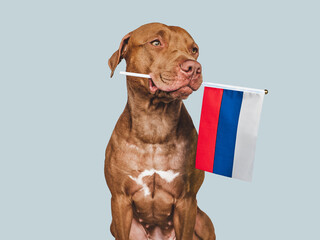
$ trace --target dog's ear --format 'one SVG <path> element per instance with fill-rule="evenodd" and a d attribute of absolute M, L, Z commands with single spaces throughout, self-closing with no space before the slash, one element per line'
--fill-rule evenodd
<path fill-rule="evenodd" d="M 121 61 L 127 50 L 128 42 L 131 35 L 131 33 L 129 33 L 123 37 L 120 44 L 119 48 L 111 57 L 108 61 L 108 64 L 111 70 L 111 74 L 110 77 L 112 77 L 117 66 Z"/>

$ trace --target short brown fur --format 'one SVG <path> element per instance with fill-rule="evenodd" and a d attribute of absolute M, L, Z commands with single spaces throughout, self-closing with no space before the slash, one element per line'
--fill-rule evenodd
<path fill-rule="evenodd" d="M 165 239 L 189 240 L 194 239 L 215 240 L 214 228 L 208 216 L 197 207 L 196 195 L 204 179 L 204 172 L 194 168 L 197 139 L 197 133 L 192 121 L 182 101 L 193 91 L 198 89 L 202 82 L 201 66 L 196 60 L 199 54 L 198 47 L 192 38 L 184 29 L 157 23 L 144 25 L 128 34 L 122 40 L 119 48 L 109 60 L 109 65 L 113 74 L 118 63 L 124 58 L 127 64 L 127 71 L 132 72 L 150 74 L 151 79 L 132 77 L 127 77 L 128 102 L 114 129 L 106 150 L 105 175 L 107 183 L 112 195 L 112 218 L 111 231 L 116 240 L 145 240 L 152 239 L 156 240 Z M 174 174 L 174 180 L 165 177 L 167 173 Z M 137 181 L 140 175 L 142 182 Z M 151 173 L 143 176 L 142 173 Z"/>

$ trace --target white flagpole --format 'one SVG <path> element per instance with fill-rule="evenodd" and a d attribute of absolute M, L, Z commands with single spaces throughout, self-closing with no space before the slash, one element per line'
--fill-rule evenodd
<path fill-rule="evenodd" d="M 150 76 L 146 74 L 135 73 L 129 72 L 120 71 L 120 74 L 125 75 L 137 77 L 148 78 L 150 78 Z"/>
<path fill-rule="evenodd" d="M 232 90 L 241 91 L 255 92 L 259 93 L 263 93 L 268 94 L 268 90 L 266 88 L 265 90 L 259 89 L 248 88 L 235 86 L 228 85 L 222 84 L 213 83 L 209 82 L 203 82 L 202 85 L 205 86 L 221 88 Z M 151 78 L 150 75 L 137 73 L 128 72 L 120 71 L 120 74 L 129 76 L 147 78 Z"/>

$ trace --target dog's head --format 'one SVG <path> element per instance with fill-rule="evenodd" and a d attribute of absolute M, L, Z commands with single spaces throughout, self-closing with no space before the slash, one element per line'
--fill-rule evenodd
<path fill-rule="evenodd" d="M 127 88 L 141 91 L 144 94 L 159 98 L 168 101 L 176 99 L 185 99 L 194 91 L 200 87 L 202 82 L 202 72 L 200 63 L 196 61 L 199 55 L 199 48 L 191 36 L 183 29 L 179 27 L 166 25 L 158 23 L 151 23 L 142 26 L 126 35 L 122 40 L 119 49 L 113 54 L 108 63 L 111 70 L 111 77 L 123 57 L 126 61 L 127 65 L 127 71 L 138 73 L 149 74 L 152 78 L 146 79 L 133 77 L 129 79 Z"/>

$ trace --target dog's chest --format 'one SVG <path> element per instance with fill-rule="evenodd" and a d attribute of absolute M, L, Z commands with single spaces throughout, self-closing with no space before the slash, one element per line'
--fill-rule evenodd
<path fill-rule="evenodd" d="M 184 181 L 183 174 L 177 171 L 173 170 L 166 170 L 148 169 L 134 175 L 129 175 L 130 183 L 131 181 L 130 188 L 133 202 L 138 216 L 144 221 L 152 223 L 156 218 L 160 222 L 165 222 L 172 213 L 172 207 L 175 201 L 181 193 L 186 185 Z"/>
<path fill-rule="evenodd" d="M 176 191 L 175 187 L 178 181 L 174 181 L 179 178 L 180 173 L 173 170 L 164 170 L 149 169 L 142 171 L 139 175 L 135 174 L 135 176 L 129 175 L 129 178 L 134 182 L 133 187 L 133 189 L 138 189 L 138 191 L 142 192 L 144 196 L 144 197 L 153 196 L 155 195 L 155 192 L 160 190 L 165 191 L 171 194 Z"/>
<path fill-rule="evenodd" d="M 144 172 L 142 176 L 150 176 L 155 174 L 164 179 L 172 173 L 173 174 L 176 172 L 185 172 L 188 165 L 187 163 L 190 162 L 190 158 L 194 157 L 192 151 L 190 147 L 186 141 L 181 141 L 177 142 L 170 142 L 162 144 L 140 144 L 135 143 L 133 144 L 125 143 L 121 150 L 117 153 L 121 155 L 121 159 L 116 159 L 122 161 L 125 163 L 127 172 L 133 177 L 137 178 L 140 173 Z"/>
<path fill-rule="evenodd" d="M 184 144 L 180 142 L 179 144 L 169 144 L 148 146 L 146 145 L 142 148 L 137 148 L 131 152 L 131 160 L 128 164 L 129 169 L 127 176 L 128 189 L 131 195 L 135 195 L 135 199 L 151 199 L 155 200 L 159 197 L 166 195 L 169 198 L 175 198 L 181 193 L 186 185 L 186 173 L 188 172 L 187 165 L 188 158 L 185 155 L 185 148 Z"/>

